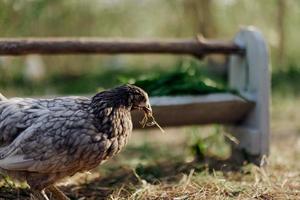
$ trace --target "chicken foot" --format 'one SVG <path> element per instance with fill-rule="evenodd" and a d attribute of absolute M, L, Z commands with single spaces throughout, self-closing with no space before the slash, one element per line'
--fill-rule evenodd
<path fill-rule="evenodd" d="M 32 196 L 33 198 L 31 199 L 38 200 L 49 200 L 49 199 L 46 194 L 44 190 L 39 191 L 41 190 L 32 190 Z"/>
<path fill-rule="evenodd" d="M 54 197 L 56 198 L 54 199 L 61 200 L 69 200 L 71 199 L 67 197 L 60 189 L 53 185 L 49 186 L 48 185 L 47 189 L 53 196 Z"/>

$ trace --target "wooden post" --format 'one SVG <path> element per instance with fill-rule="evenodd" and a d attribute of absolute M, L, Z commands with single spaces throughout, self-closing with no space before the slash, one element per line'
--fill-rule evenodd
<path fill-rule="evenodd" d="M 249 158 L 255 158 L 256 162 L 260 162 L 261 158 L 269 153 L 269 138 L 270 126 L 269 111 L 270 89 L 269 55 L 267 45 L 262 33 L 253 27 L 242 28 L 233 41 L 238 44 L 245 47 L 246 51 L 245 56 L 240 56 L 232 55 L 230 59 L 229 76 L 230 87 L 237 90 L 246 98 L 255 102 L 255 106 L 244 119 L 240 123 L 230 127 L 229 130 L 240 142 L 235 148 L 243 151 L 247 154 Z"/>

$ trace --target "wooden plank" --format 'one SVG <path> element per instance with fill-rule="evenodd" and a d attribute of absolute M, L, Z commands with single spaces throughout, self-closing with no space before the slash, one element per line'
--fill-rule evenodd
<path fill-rule="evenodd" d="M 155 118 L 158 123 L 163 127 L 181 126 L 192 125 L 208 124 L 217 123 L 225 124 L 236 123 L 243 119 L 244 116 L 254 107 L 254 103 L 246 100 L 238 96 L 232 94 L 226 93 L 220 94 L 213 94 L 197 96 L 187 96 L 165 97 L 156 97 L 150 98 L 150 100 Z M 133 112 L 132 116 L 135 128 L 141 128 L 139 121 L 143 118 L 143 114 L 140 112 Z"/>
<path fill-rule="evenodd" d="M 231 42 L 216 41 L 212 40 L 194 39 L 161 40 L 144 40 L 122 39 L 83 38 L 7 38 L 2 38 L 0 41 L 0 55 L 15 55 L 38 54 L 97 54 L 119 54 L 123 53 L 142 54 L 148 53 L 155 54 L 182 54 L 193 55 L 197 57 L 201 57 L 205 54 L 244 54 L 245 52 L 243 48 Z"/>

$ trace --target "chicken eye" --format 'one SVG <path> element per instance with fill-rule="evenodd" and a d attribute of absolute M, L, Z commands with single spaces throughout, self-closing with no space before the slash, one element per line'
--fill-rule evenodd
<path fill-rule="evenodd" d="M 140 96 L 139 98 L 139 102 L 146 102 L 146 98 L 144 96 Z"/>

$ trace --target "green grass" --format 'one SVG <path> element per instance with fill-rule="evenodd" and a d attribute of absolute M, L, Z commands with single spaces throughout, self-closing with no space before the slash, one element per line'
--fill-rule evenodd
<path fill-rule="evenodd" d="M 17 73 L 12 77 L 8 80 L 4 78 L 1 79 L 1 74 L 0 77 L 0 83 L 1 91 L 5 91 L 13 95 L 22 96 L 39 96 L 52 94 L 61 95 L 86 94 L 96 93 L 98 89 L 109 88 L 120 84 L 118 77 L 122 75 L 131 76 L 136 76 L 142 73 L 141 70 L 131 69 L 133 70 L 103 70 L 95 72 L 85 73 L 81 73 L 80 75 L 64 74 L 54 73 L 56 74 L 49 74 L 44 80 L 38 81 L 31 81 L 25 78 L 21 73 Z"/>
<path fill-rule="evenodd" d="M 291 65 L 289 66 L 283 67 L 278 70 L 277 70 L 272 73 L 272 89 L 274 93 L 279 95 L 286 96 L 299 96 L 300 92 L 300 67 L 296 65 Z"/>

